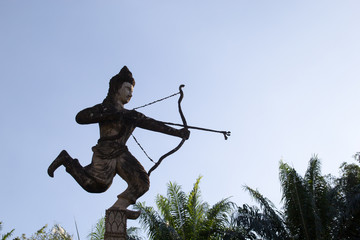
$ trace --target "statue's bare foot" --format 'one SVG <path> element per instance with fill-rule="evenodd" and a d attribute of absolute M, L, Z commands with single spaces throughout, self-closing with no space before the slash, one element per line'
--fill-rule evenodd
<path fill-rule="evenodd" d="M 115 203 L 109 210 L 120 210 L 125 212 L 128 219 L 137 219 L 140 215 L 141 212 L 140 211 L 136 211 L 127 209 L 127 207 L 131 204 L 130 201 L 127 200 L 122 198 L 119 198 Z"/>
<path fill-rule="evenodd" d="M 127 219 L 135 220 L 136 219 L 140 216 L 141 212 L 140 211 L 128 210 L 130 209 L 126 209 L 121 211 L 125 211 L 125 212 Z"/>
<path fill-rule="evenodd" d="M 69 157 L 70 157 L 68 153 L 64 150 L 58 155 L 58 156 L 51 164 L 48 169 L 48 174 L 50 177 L 54 177 L 54 172 L 55 170 L 66 162 L 67 162 Z"/>

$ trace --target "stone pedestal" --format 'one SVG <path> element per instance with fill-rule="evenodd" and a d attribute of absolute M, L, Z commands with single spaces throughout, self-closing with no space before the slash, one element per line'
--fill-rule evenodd
<path fill-rule="evenodd" d="M 118 210 L 108 209 L 107 211 L 106 209 L 105 222 L 105 233 L 104 240 L 126 240 L 127 236 L 127 231 L 126 233 L 127 225 L 127 215 L 126 210 Z"/>

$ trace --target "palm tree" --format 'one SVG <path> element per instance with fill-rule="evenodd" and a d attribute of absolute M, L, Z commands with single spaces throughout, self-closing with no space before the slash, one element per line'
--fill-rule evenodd
<path fill-rule="evenodd" d="M 297 239 L 315 240 L 318 239 L 330 239 L 331 222 L 332 218 L 330 214 L 332 208 L 330 196 L 330 192 L 331 186 L 321 174 L 320 167 L 320 160 L 315 156 L 310 159 L 308 168 L 303 178 L 297 173 L 295 169 L 291 167 L 286 163 L 280 162 L 280 181 L 282 189 L 282 199 L 284 203 L 284 215 L 286 224 L 292 236 Z"/>
<path fill-rule="evenodd" d="M 223 199 L 211 207 L 201 199 L 201 195 L 199 185 L 201 178 L 200 176 L 196 181 L 192 190 L 188 195 L 183 191 L 180 186 L 175 183 L 170 182 L 168 185 L 167 196 L 159 195 L 156 198 L 156 204 L 158 212 L 151 207 L 147 207 L 144 203 L 137 204 L 137 208 L 142 212 L 140 216 L 140 222 L 147 232 L 150 239 L 165 240 L 191 240 L 214 239 L 222 239 L 226 236 L 229 238 L 231 231 L 228 227 L 230 222 L 230 213 L 234 207 L 234 203 L 230 202 L 229 199 Z"/>
<path fill-rule="evenodd" d="M 280 174 L 280 180 L 282 191 L 283 212 L 277 210 L 275 206 L 272 202 L 257 191 L 247 186 L 243 188 L 260 204 L 260 209 L 254 206 L 244 205 L 238 208 L 236 220 L 236 225 L 243 228 L 249 235 L 247 239 L 257 239 L 258 236 L 264 239 L 274 240 L 287 239 L 297 239 L 312 240 L 329 239 L 331 218 L 328 214 L 331 207 L 329 196 L 330 185 L 321 174 L 320 169 L 320 162 L 316 156 L 310 159 L 308 168 L 303 178 L 298 174 L 295 169 L 281 161 L 279 166 Z"/>

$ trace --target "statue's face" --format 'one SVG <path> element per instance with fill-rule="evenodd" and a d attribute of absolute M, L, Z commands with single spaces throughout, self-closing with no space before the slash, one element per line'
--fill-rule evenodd
<path fill-rule="evenodd" d="M 132 84 L 128 82 L 124 82 L 121 87 L 118 91 L 116 95 L 116 100 L 122 102 L 120 103 L 125 104 L 129 102 L 132 96 L 133 90 L 134 88 Z"/>

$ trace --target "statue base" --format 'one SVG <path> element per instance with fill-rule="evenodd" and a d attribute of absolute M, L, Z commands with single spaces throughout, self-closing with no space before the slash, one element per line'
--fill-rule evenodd
<path fill-rule="evenodd" d="M 113 209 L 109 208 L 111 209 L 106 210 L 105 219 L 105 231 L 104 240 L 126 240 L 127 238 L 127 219 L 137 219 L 141 213 L 137 211 L 133 211 L 126 209 Z"/>
<path fill-rule="evenodd" d="M 126 240 L 127 238 L 126 227 L 127 229 L 127 217 L 126 210 L 118 210 L 108 209 L 107 211 L 106 209 L 105 222 L 105 231 L 104 240 Z"/>

